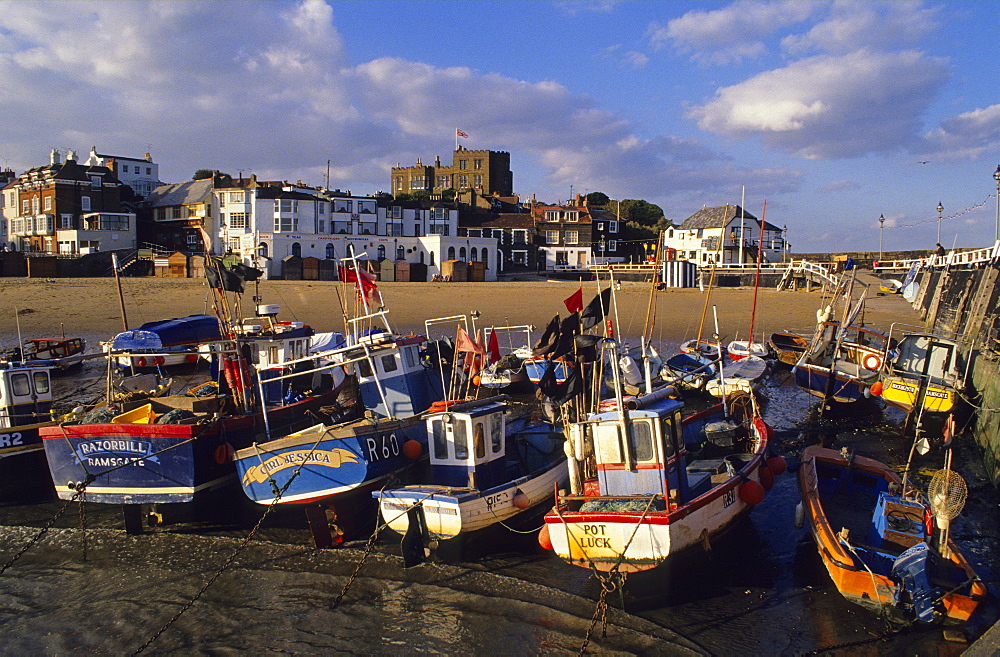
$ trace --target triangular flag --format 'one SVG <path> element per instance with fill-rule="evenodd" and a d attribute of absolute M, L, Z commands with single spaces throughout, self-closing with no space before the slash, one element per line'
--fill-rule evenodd
<path fill-rule="evenodd" d="M 564 300 L 564 303 L 569 313 L 575 313 L 583 310 L 583 291 L 582 286 L 579 289 L 569 297 Z"/>
<path fill-rule="evenodd" d="M 491 329 L 491 333 L 488 346 L 489 360 L 490 363 L 494 363 L 500 360 L 501 358 L 500 350 L 497 335 L 495 330 Z"/>

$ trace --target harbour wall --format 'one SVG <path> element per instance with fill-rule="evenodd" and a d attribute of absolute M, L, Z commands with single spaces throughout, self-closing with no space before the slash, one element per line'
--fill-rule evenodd
<path fill-rule="evenodd" d="M 971 268 L 945 268 L 925 269 L 917 277 L 919 288 L 913 303 L 929 330 L 947 336 L 957 334 L 969 342 L 967 356 L 970 360 L 968 402 L 972 412 L 967 419 L 976 442 L 980 446 L 983 463 L 994 485 L 1000 487 L 1000 285 L 1000 263 L 992 263 Z"/>

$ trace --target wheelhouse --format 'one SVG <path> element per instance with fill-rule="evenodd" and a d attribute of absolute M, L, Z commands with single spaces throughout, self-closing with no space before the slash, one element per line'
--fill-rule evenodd
<path fill-rule="evenodd" d="M 430 463 L 432 470 L 432 480 L 441 485 L 473 488 L 483 490 L 505 480 L 507 449 L 505 438 L 507 403 L 499 401 L 486 403 L 463 411 L 451 410 L 432 414 L 426 419 L 429 441 Z"/>

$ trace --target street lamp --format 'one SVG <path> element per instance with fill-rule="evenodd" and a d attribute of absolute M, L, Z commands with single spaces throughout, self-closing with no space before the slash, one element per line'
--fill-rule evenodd
<path fill-rule="evenodd" d="M 1000 166 L 999 164 L 993 176 L 997 183 L 997 210 L 996 219 L 995 238 L 995 242 L 1000 241 Z"/>
<path fill-rule="evenodd" d="M 941 242 L 941 223 L 942 219 L 943 205 L 939 202 L 937 209 L 938 214 L 937 237 L 937 243 L 940 244 Z"/>
<path fill-rule="evenodd" d="M 881 262 L 883 258 L 883 239 L 884 225 L 885 219 L 883 214 L 881 214 L 878 220 L 880 224 L 879 254 L 879 261 Z"/>

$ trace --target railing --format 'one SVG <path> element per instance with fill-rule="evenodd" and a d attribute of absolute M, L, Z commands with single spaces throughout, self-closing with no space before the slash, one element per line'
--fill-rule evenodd
<path fill-rule="evenodd" d="M 893 273 L 907 271 L 916 263 L 920 263 L 920 267 L 941 268 L 960 266 L 973 266 L 991 263 L 1000 258 L 1000 240 L 993 245 L 985 248 L 966 251 L 953 251 L 942 256 L 932 255 L 926 258 L 906 260 L 880 261 L 872 267 L 875 272 Z"/>
<path fill-rule="evenodd" d="M 834 273 L 829 265 L 802 260 L 792 260 L 788 265 L 784 276 L 778 285 L 778 289 L 782 289 L 786 286 L 789 279 L 796 274 L 804 275 L 821 280 L 825 284 L 835 289 L 839 284 L 840 276 Z"/>

